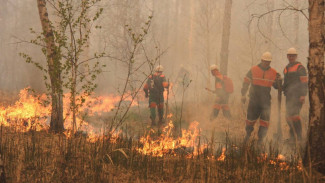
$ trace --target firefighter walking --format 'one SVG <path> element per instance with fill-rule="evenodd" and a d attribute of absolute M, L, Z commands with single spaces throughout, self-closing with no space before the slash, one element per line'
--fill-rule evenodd
<path fill-rule="evenodd" d="M 230 93 L 234 92 L 233 91 L 233 85 L 231 79 L 226 76 L 222 75 L 219 71 L 217 66 L 215 65 L 211 65 L 210 68 L 211 73 L 215 78 L 215 91 L 212 91 L 216 94 L 216 98 L 215 103 L 213 107 L 213 113 L 211 116 L 210 120 L 216 119 L 219 114 L 220 110 L 224 111 L 223 112 L 223 114 L 226 118 L 230 119 L 231 117 L 230 109 L 228 103 Z"/>
<path fill-rule="evenodd" d="M 308 83 L 307 73 L 305 67 L 301 63 L 297 61 L 297 56 L 298 54 L 295 48 L 289 48 L 287 54 L 287 56 L 289 63 L 285 68 L 283 74 L 284 72 L 284 81 L 283 88 L 284 94 L 286 98 L 286 120 L 289 126 L 290 130 L 290 135 L 289 142 L 294 143 L 297 141 L 301 141 L 302 135 L 302 127 L 300 115 L 300 111 L 305 100 L 305 96 L 307 95 Z"/>
<path fill-rule="evenodd" d="M 246 143 L 254 130 L 254 126 L 258 119 L 259 119 L 258 141 L 258 145 L 261 145 L 263 141 L 267 134 L 268 129 L 270 120 L 271 102 L 271 95 L 270 93 L 272 85 L 276 89 L 278 88 L 276 84 L 279 79 L 281 79 L 279 74 L 276 72 L 277 71 L 269 66 L 272 60 L 272 56 L 270 52 L 265 52 L 261 58 L 261 63 L 251 68 L 244 79 L 243 85 L 241 90 L 242 98 L 242 102 L 245 103 L 246 101 L 246 94 L 249 88 L 249 102 L 247 111 L 246 128 L 246 135 L 244 140 Z"/>
<path fill-rule="evenodd" d="M 160 127 L 163 123 L 164 105 L 164 96 L 163 94 L 165 89 L 169 87 L 169 85 L 165 77 L 162 73 L 164 69 L 163 66 L 160 65 L 156 67 L 155 72 L 154 74 L 149 75 L 149 76 L 146 83 L 143 88 L 145 93 L 146 98 L 150 97 L 149 98 L 150 117 L 152 124 L 151 122 L 152 127 L 157 125 L 156 120 L 156 107 L 158 110 L 158 120 L 159 118 L 158 124 Z"/>

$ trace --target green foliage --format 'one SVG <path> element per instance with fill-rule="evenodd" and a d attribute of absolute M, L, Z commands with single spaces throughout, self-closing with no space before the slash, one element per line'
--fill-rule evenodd
<path fill-rule="evenodd" d="M 78 109 L 85 103 L 85 97 L 91 95 L 97 86 L 96 81 L 98 75 L 103 72 L 103 68 L 107 66 L 100 63 L 99 59 L 105 57 L 105 53 L 96 53 L 90 58 L 85 57 L 84 55 L 89 46 L 90 35 L 91 35 L 93 24 L 97 30 L 101 28 L 96 22 L 103 12 L 103 8 L 96 9 L 95 5 L 102 0 L 49 0 L 48 3 L 53 10 L 55 10 L 55 16 L 58 21 L 57 22 L 51 21 L 49 22 L 54 34 L 56 61 L 54 67 L 54 69 L 61 78 L 58 82 L 58 88 L 67 89 L 71 95 L 70 96 L 71 109 L 73 113 L 77 113 Z M 38 69 L 43 72 L 43 77 L 47 89 L 50 94 L 52 85 L 49 83 L 49 73 L 46 65 L 42 62 L 37 62 L 29 55 L 25 53 L 20 53 L 27 63 L 33 64 Z M 41 47 L 41 52 L 48 58 L 47 50 L 45 45 L 46 41 L 44 33 L 39 33 L 30 28 L 31 33 L 35 35 L 35 39 L 31 40 L 30 43 Z"/>
<path fill-rule="evenodd" d="M 137 74 L 140 69 L 146 65 L 148 65 L 151 71 L 153 67 L 157 61 L 159 56 L 155 59 L 151 59 L 146 55 L 146 51 L 143 45 L 144 40 L 148 35 L 152 19 L 152 16 L 149 16 L 147 22 L 144 23 L 144 26 L 141 27 L 141 31 L 138 33 L 134 30 L 129 25 L 125 25 L 125 30 L 126 28 L 128 34 L 131 47 L 130 52 L 127 56 L 127 58 L 124 62 L 127 69 L 126 78 L 120 91 L 121 98 L 116 107 L 115 113 L 111 123 L 109 127 L 110 130 L 119 128 L 127 117 L 129 111 L 131 106 L 141 90 L 149 74 L 141 73 L 146 76 L 144 80 L 133 80 L 133 77 Z M 143 53 L 147 60 L 139 59 L 135 58 L 139 52 Z M 131 98 L 131 102 L 127 103 L 128 104 L 122 103 L 127 97 Z M 128 90 L 131 89 L 131 91 Z"/>

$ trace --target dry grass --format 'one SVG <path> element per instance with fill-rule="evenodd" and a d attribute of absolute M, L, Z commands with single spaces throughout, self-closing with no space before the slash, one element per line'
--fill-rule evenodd
<path fill-rule="evenodd" d="M 300 170 L 298 166 L 300 160 L 298 156 L 292 156 L 290 161 L 283 166 L 283 161 L 275 159 L 281 152 L 277 147 L 268 145 L 267 151 L 268 155 L 267 159 L 261 159 L 263 151 L 256 149 L 254 143 L 247 145 L 241 144 L 244 128 L 242 110 L 239 105 L 231 104 L 238 107 L 233 108 L 234 120 L 227 120 L 221 116 L 213 122 L 207 120 L 211 109 L 205 105 L 193 107 L 186 107 L 183 128 L 186 128 L 189 122 L 195 120 L 200 121 L 202 130 L 200 141 L 209 144 L 209 148 L 205 149 L 199 156 L 188 158 L 188 155 L 192 153 L 192 149 L 181 148 L 176 151 L 177 155 L 167 155 L 163 157 L 155 157 L 139 154 L 135 149 L 142 146 L 137 139 L 147 130 L 147 114 L 143 109 L 139 110 L 139 114 L 130 114 L 132 119 L 123 128 L 123 136 L 113 145 L 107 138 L 93 143 L 88 142 L 86 136 L 81 134 L 71 138 L 46 132 L 35 132 L 19 133 L 10 128 L 1 127 L 0 150 L 4 164 L 7 182 L 317 182 L 322 180 L 322 176 L 310 172 L 304 169 Z M 220 157 L 222 147 L 227 148 L 225 161 L 217 161 L 215 157 Z M 179 123 L 175 116 L 175 127 Z M 194 106 L 194 104 L 186 104 L 186 106 Z M 179 131 L 176 127 L 175 132 Z"/>
<path fill-rule="evenodd" d="M 280 165 L 280 161 L 276 161 L 277 153 L 276 151 L 270 153 L 267 160 L 261 160 L 261 152 L 256 150 L 253 145 L 248 147 L 240 146 L 231 143 L 227 145 L 226 157 L 225 161 L 217 161 L 206 158 L 212 154 L 216 156 L 220 155 L 220 150 L 214 150 L 213 153 L 207 149 L 202 155 L 192 158 L 185 157 L 192 151 L 187 149 L 179 149 L 177 156 L 173 156 L 167 155 L 161 158 L 141 155 L 136 152 L 135 148 L 140 146 L 137 141 L 130 139 L 127 140 L 119 139 L 117 144 L 112 144 L 107 140 L 102 140 L 95 143 L 89 143 L 85 136 L 81 135 L 68 139 L 63 135 L 56 135 L 43 132 L 16 133 L 6 128 L 2 128 L 1 133 L 1 152 L 4 160 L 6 177 L 8 182 L 304 182 L 317 181 L 317 176 L 309 177 L 307 173 L 297 169 L 298 161 L 294 160 L 290 163 L 288 162 L 285 169 Z M 273 160 L 277 162 L 274 166 L 269 160 Z"/>

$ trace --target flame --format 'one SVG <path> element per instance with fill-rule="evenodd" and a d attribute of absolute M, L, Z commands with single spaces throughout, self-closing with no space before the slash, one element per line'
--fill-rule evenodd
<path fill-rule="evenodd" d="M 34 130 L 39 131 L 43 129 L 47 130 L 49 125 L 46 125 L 47 119 L 50 113 L 49 107 L 47 107 L 39 103 L 40 99 L 44 99 L 46 98 L 45 94 L 37 97 L 39 98 L 29 95 L 27 89 L 24 90 L 20 91 L 19 100 L 15 102 L 15 104 L 11 106 L 5 107 L 0 105 L 0 124 L 4 126 L 9 126 L 13 127 L 18 131 L 26 132 L 31 129 L 36 129 Z"/>
<path fill-rule="evenodd" d="M 286 162 L 280 159 L 279 156 L 274 160 L 269 160 L 269 163 L 272 165 L 280 167 L 281 170 L 288 170 L 289 168 L 289 167 Z M 282 158 L 282 155 L 281 156 Z"/>
<path fill-rule="evenodd" d="M 267 155 L 268 157 L 267 153 L 262 153 L 258 158 L 257 156 L 257 161 L 260 163 L 265 162 L 267 159 Z"/>
<path fill-rule="evenodd" d="M 112 95 L 107 95 L 109 96 L 90 97 L 92 96 L 84 96 L 83 99 L 86 102 L 79 109 L 78 113 L 81 114 L 85 114 L 88 116 L 102 115 L 104 113 L 112 111 L 115 107 L 116 103 L 120 102 L 120 97 Z M 65 129 L 72 130 L 73 128 L 73 118 L 71 110 L 70 101 L 70 94 L 65 94 L 64 97 L 63 104 L 64 102 L 64 107 L 63 112 L 64 110 L 65 121 L 64 123 Z M 83 131 L 88 133 L 93 134 L 95 130 L 88 122 L 83 119 L 82 115 L 77 115 L 76 120 L 76 129 L 79 131 Z M 75 105 L 80 105 L 81 103 L 82 98 L 80 96 L 76 97 L 77 104 Z"/>
<path fill-rule="evenodd" d="M 267 161 L 267 153 L 263 154 L 261 154 L 261 157 L 257 157 L 259 163 L 263 162 L 268 162 L 270 164 L 278 167 L 282 170 L 288 170 L 290 168 L 286 161 L 286 160 L 285 156 L 280 154 L 274 159 L 270 159 Z M 300 167 L 298 163 L 297 169 L 300 170 L 301 167 Z"/>
<path fill-rule="evenodd" d="M 220 156 L 217 158 L 213 155 L 207 156 L 208 161 L 209 160 L 211 160 L 216 161 L 214 160 L 219 161 L 223 161 L 221 162 L 225 161 L 226 157 L 225 152 L 226 154 L 226 148 L 222 148 L 222 152 Z"/>
<path fill-rule="evenodd" d="M 174 138 L 172 133 L 174 128 L 173 122 L 171 120 L 167 126 L 163 128 L 161 135 L 155 138 L 153 134 L 155 132 L 152 128 L 147 135 L 140 138 L 140 142 L 143 146 L 141 148 L 137 148 L 137 151 L 142 154 L 147 155 L 158 157 L 162 157 L 166 155 L 177 156 L 176 150 L 185 148 L 192 149 L 194 153 L 190 153 L 185 157 L 190 158 L 202 154 L 203 150 L 209 146 L 206 144 L 200 144 L 199 140 L 200 134 L 200 129 L 198 128 L 199 122 L 195 121 L 190 124 L 188 130 L 182 128 L 182 133 L 181 137 Z M 225 156 L 226 148 L 222 148 L 222 154 L 216 160 L 214 156 L 208 156 L 207 158 L 210 160 L 225 161 L 226 155 Z M 167 116 L 172 116 L 172 113 Z"/>
<path fill-rule="evenodd" d="M 51 105 L 46 105 L 41 102 L 46 100 L 47 96 L 44 94 L 36 96 L 30 94 L 28 88 L 19 91 L 19 100 L 12 105 L 8 106 L 0 105 L 0 125 L 10 127 L 19 132 L 26 132 L 30 130 L 40 131 L 43 130 L 47 131 L 49 128 L 49 124 L 51 112 Z M 208 147 L 207 144 L 199 144 L 200 130 L 198 127 L 199 123 L 195 121 L 190 124 L 188 130 L 183 129 L 181 137 L 174 138 L 172 133 L 174 128 L 172 121 L 170 121 L 167 126 L 163 128 L 163 133 L 155 139 L 151 136 L 155 131 L 151 130 L 148 135 L 140 138 L 140 141 L 143 145 L 143 147 L 137 149 L 138 152 L 147 155 L 161 157 L 165 155 L 171 155 L 176 156 L 176 149 L 186 148 L 193 149 L 193 153 L 189 153 L 186 157 L 190 158 L 202 154 L 203 150 Z M 112 111 L 121 98 L 119 96 L 111 95 L 95 97 L 88 96 L 84 97 L 85 103 L 78 111 L 79 114 L 83 113 L 89 116 L 102 115 L 103 113 Z M 121 130 L 114 130 L 105 136 L 101 128 L 100 131 L 83 119 L 82 115 L 77 115 L 77 129 L 87 133 L 89 142 L 95 142 L 99 140 L 109 140 L 111 143 L 116 144 L 122 132 Z M 72 115 L 70 109 L 70 94 L 65 94 L 63 102 L 64 104 L 64 113 L 65 121 L 64 125 L 67 130 L 64 132 L 67 137 L 71 137 L 73 135 L 72 130 Z M 268 160 L 268 156 L 266 153 L 257 158 L 258 162 L 267 162 L 272 165 L 280 167 L 281 170 L 288 170 L 289 166 L 286 162 L 285 156 L 279 154 L 277 158 Z M 226 155 L 225 156 L 226 149 L 222 148 L 222 154 L 217 158 L 213 156 L 207 157 L 210 160 L 225 161 Z M 123 101 L 133 101 L 129 94 L 123 98 Z M 300 160 L 296 168 L 300 171 L 302 171 L 302 163 Z M 172 112 L 166 116 L 169 119 L 173 117 Z M 77 95 L 77 101 L 81 102 L 81 97 Z M 137 101 L 132 104 L 137 106 Z"/>
<path fill-rule="evenodd" d="M 43 130 L 47 131 L 49 129 L 49 125 L 51 113 L 51 105 L 42 104 L 48 97 L 44 94 L 36 96 L 30 94 L 28 88 L 27 88 L 20 91 L 19 96 L 19 100 L 13 105 L 6 107 L 0 104 L 0 123 L 1 125 L 14 128 L 17 132 L 25 132 L 31 130 L 39 131 Z M 97 129 L 88 123 L 84 118 L 85 115 L 89 116 L 100 115 L 106 112 L 109 112 L 114 109 L 121 98 L 119 96 L 111 95 L 107 96 L 101 96 L 97 97 L 87 96 L 83 97 L 85 101 L 84 105 L 79 108 L 76 118 L 76 127 L 78 131 L 82 131 L 87 133 L 89 141 L 93 142 L 104 136 Z M 70 95 L 65 93 L 63 101 L 63 112 L 65 121 L 64 126 L 67 130 L 64 132 L 68 138 L 72 136 L 72 123 L 73 119 L 70 105 Z M 109 133 L 110 139 L 113 143 L 117 138 L 121 131 Z M 130 95 L 126 95 L 123 99 L 123 101 L 133 101 Z M 76 97 L 77 105 L 81 105 L 82 98 L 79 96 Z M 136 105 L 138 103 L 134 101 L 132 105 Z"/>
<path fill-rule="evenodd" d="M 151 134 L 155 132 L 155 131 L 151 129 L 148 135 L 140 138 L 140 141 L 143 145 L 143 147 L 137 149 L 138 152 L 145 155 L 149 155 L 159 157 L 166 155 L 171 155 L 176 156 L 175 150 L 182 148 L 189 148 L 193 149 L 193 155 L 195 156 L 201 153 L 203 149 L 207 147 L 206 145 L 198 145 L 200 129 L 199 131 L 198 127 L 199 123 L 195 121 L 191 123 L 188 130 L 183 129 L 181 137 L 174 138 L 172 132 L 174 128 L 172 121 L 170 121 L 167 126 L 163 128 L 162 134 L 155 139 L 153 139 Z M 192 155 L 187 156 L 192 158 Z"/>
<path fill-rule="evenodd" d="M 167 118 L 172 118 L 173 116 L 173 114 L 171 113 L 167 115 Z"/>
<path fill-rule="evenodd" d="M 217 157 L 217 161 L 225 161 L 226 155 L 225 156 L 226 148 L 223 148 L 222 151 L 222 153 L 218 159 Z"/>
<path fill-rule="evenodd" d="M 108 136 L 101 135 L 97 133 L 90 133 L 88 136 L 87 140 L 92 143 L 96 142 L 100 140 L 109 140 L 111 144 L 117 144 L 117 141 L 120 136 L 120 135 L 122 132 L 122 130 L 118 130 L 117 132 L 111 131 L 113 132 L 110 132 Z"/>
<path fill-rule="evenodd" d="M 303 169 L 302 160 L 299 160 L 297 167 L 297 168 L 299 171 L 303 171 Z"/>
<path fill-rule="evenodd" d="M 279 154 L 277 158 L 277 159 L 281 161 L 285 161 L 286 159 L 284 155 Z"/>
<path fill-rule="evenodd" d="M 274 160 L 270 160 L 270 164 L 274 165 L 278 165 L 279 166 L 281 170 L 288 170 L 289 168 L 288 164 L 284 161 L 286 160 L 285 156 L 281 155 L 280 153 L 277 158 Z"/>

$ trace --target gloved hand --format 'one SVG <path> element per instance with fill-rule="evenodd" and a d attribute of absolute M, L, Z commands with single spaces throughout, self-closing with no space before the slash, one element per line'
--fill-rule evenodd
<path fill-rule="evenodd" d="M 282 78 L 280 74 L 278 72 L 276 75 L 276 79 L 278 80 L 282 80 Z"/>
<path fill-rule="evenodd" d="M 303 105 L 305 102 L 305 96 L 301 96 L 299 99 L 299 100 Z"/>
<path fill-rule="evenodd" d="M 244 105 L 246 102 L 246 96 L 242 96 L 241 99 L 241 101 Z"/>

